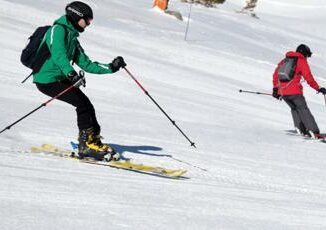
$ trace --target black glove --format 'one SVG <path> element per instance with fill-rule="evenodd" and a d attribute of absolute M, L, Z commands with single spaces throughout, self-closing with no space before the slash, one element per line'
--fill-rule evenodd
<path fill-rule="evenodd" d="M 126 62 L 125 64 L 123 57 L 119 56 L 114 59 L 113 60 L 109 65 L 110 65 L 112 72 L 117 72 L 120 68 L 124 68 L 126 66 Z"/>
<path fill-rule="evenodd" d="M 317 91 L 323 94 L 324 96 L 326 93 L 326 89 L 323 87 L 322 87 Z"/>
<path fill-rule="evenodd" d="M 69 72 L 67 76 L 68 80 L 73 84 L 71 85 L 75 85 L 76 88 L 79 88 L 82 84 L 85 88 L 86 84 L 86 80 L 85 80 L 83 72 L 81 71 L 79 75 L 76 71 L 72 71 L 70 72 Z M 80 83 L 77 84 L 76 84 L 78 82 Z M 79 80 L 81 80 L 81 81 L 79 82 Z M 81 79 L 83 79 L 82 81 Z"/>
<path fill-rule="evenodd" d="M 276 86 L 274 89 L 273 87 L 273 92 L 272 96 L 277 99 L 280 99 L 281 95 L 278 94 L 278 89 Z"/>

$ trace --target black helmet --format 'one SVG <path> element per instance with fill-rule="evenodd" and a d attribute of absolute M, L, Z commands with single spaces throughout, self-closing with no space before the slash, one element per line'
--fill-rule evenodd
<path fill-rule="evenodd" d="M 93 12 L 90 6 L 82 2 L 78 1 L 74 1 L 67 5 L 65 9 L 67 17 L 72 24 L 81 32 L 84 30 L 81 28 L 79 28 L 78 23 L 80 19 L 86 19 L 84 20 L 88 23 L 89 20 L 93 19 Z"/>
<path fill-rule="evenodd" d="M 307 45 L 303 44 L 301 44 L 297 47 L 296 52 L 297 52 L 301 53 L 303 56 L 307 58 L 307 57 L 311 57 L 312 53 L 310 49 Z"/>

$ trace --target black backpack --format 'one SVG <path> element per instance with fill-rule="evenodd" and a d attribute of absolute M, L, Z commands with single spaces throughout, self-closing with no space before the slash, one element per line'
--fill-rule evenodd
<path fill-rule="evenodd" d="M 286 57 L 283 61 L 278 71 L 278 77 L 280 82 L 288 82 L 292 80 L 294 76 L 296 70 L 297 62 L 298 58 L 296 57 Z"/>
<path fill-rule="evenodd" d="M 33 73 L 37 73 L 40 69 L 44 63 L 51 55 L 48 47 L 45 42 L 43 43 L 41 47 L 40 46 L 43 39 L 46 33 L 51 26 L 47 24 L 47 26 L 38 27 L 34 32 L 29 38 L 29 41 L 27 45 L 23 50 L 21 54 L 21 60 L 22 64 L 29 68 L 33 70 L 32 74 Z"/>
<path fill-rule="evenodd" d="M 43 39 L 46 33 L 51 27 L 50 25 L 45 25 L 47 26 L 38 27 L 34 32 L 29 38 L 29 42 L 25 48 L 23 50 L 21 54 L 21 60 L 22 64 L 31 69 L 32 69 L 32 73 L 23 80 L 22 83 L 23 83 L 32 75 L 39 72 L 39 71 L 47 59 L 51 57 L 51 54 L 49 49 L 46 43 L 45 42 L 41 45 Z M 63 26 L 65 30 L 65 39 L 66 41 L 68 36 L 68 32 L 67 29 Z"/>

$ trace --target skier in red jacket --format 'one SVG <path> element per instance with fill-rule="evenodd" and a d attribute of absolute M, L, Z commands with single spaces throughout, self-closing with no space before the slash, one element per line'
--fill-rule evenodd
<path fill-rule="evenodd" d="M 321 93 L 325 95 L 326 93 L 326 89 L 318 85 L 313 76 L 308 65 L 307 58 L 311 57 L 312 53 L 310 49 L 307 45 L 302 44 L 297 47 L 296 52 L 292 51 L 286 53 L 286 57 L 280 62 L 274 72 L 273 77 L 273 96 L 277 99 L 281 98 L 290 106 L 294 125 L 298 133 L 311 136 L 313 138 L 321 138 L 320 132 L 315 120 L 308 107 L 307 106 L 306 101 L 303 95 L 303 87 L 301 83 L 302 77 L 306 80 L 310 87 Z M 293 59 L 292 74 L 291 73 L 291 67 L 285 67 L 286 61 Z M 283 75 L 288 75 L 288 78 L 284 79 Z M 284 72 L 288 72 L 290 74 L 284 74 Z"/>

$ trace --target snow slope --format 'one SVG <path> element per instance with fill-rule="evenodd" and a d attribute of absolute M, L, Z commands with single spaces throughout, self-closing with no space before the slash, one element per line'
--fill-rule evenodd
<path fill-rule="evenodd" d="M 289 109 L 285 104 L 270 97 L 239 93 L 238 89 L 271 92 L 271 76 L 276 64 L 287 50 L 295 49 L 299 43 L 308 43 L 314 54 L 309 64 L 321 86 L 326 86 L 324 26 L 326 2 L 322 0 L 266 0 L 259 2 L 256 12 L 259 20 L 234 12 L 243 6 L 243 0 L 230 0 L 218 8 L 210 9 L 195 5 L 192 9 L 188 39 L 184 42 L 184 34 L 190 5 L 171 0 L 170 8 L 181 12 L 186 20 L 182 22 L 151 8 L 152 1 L 146 0 L 95 0 L 87 2 L 94 8 L 95 17 L 91 27 L 80 37 L 80 42 L 93 60 L 109 62 L 118 55 L 125 57 L 129 69 L 158 102 L 196 144 L 198 148 L 194 150 L 124 71 L 105 76 L 87 74 L 87 86 L 84 90 L 94 104 L 106 140 L 126 157 L 138 162 L 188 170 L 189 179 L 171 180 L 70 161 L 54 157 L 26 152 L 31 146 L 50 143 L 66 148 L 77 135 L 75 112 L 69 105 L 56 101 L 0 135 L 0 219 L 1 229 L 231 229 L 326 229 L 325 144 L 286 135 L 285 130 L 293 129 Z M 27 38 L 37 26 L 51 23 L 62 14 L 64 7 L 69 1 L 0 0 L 0 77 L 0 120 L 3 128 L 47 100 L 31 83 L 19 84 L 30 71 L 20 64 L 19 56 Z M 326 130 L 325 100 L 305 84 L 305 93 L 308 104 L 322 132 Z"/>

